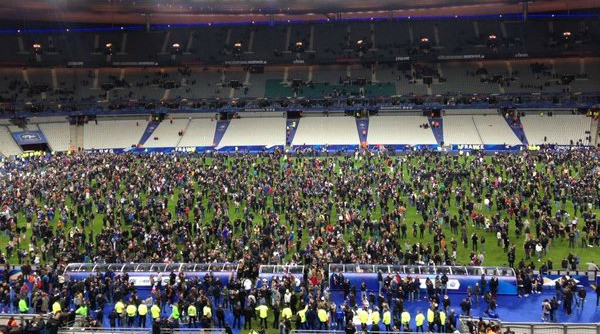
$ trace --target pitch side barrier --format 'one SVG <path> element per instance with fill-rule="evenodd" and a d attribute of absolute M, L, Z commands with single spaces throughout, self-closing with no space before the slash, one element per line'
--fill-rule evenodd
<path fill-rule="evenodd" d="M 82 281 L 91 275 L 111 275 L 116 276 L 127 272 L 130 281 L 133 281 L 136 287 L 150 287 L 151 276 L 155 280 L 161 279 L 163 284 L 167 282 L 170 278 L 171 273 L 175 274 L 184 273 L 186 278 L 197 278 L 202 281 L 205 277 L 210 276 L 221 281 L 223 285 L 227 285 L 231 279 L 237 276 L 238 266 L 238 262 L 232 263 L 144 263 L 120 264 L 70 263 L 65 268 L 64 274 L 69 280 L 76 281 Z"/>
<path fill-rule="evenodd" d="M 138 154 L 151 153 L 187 153 L 210 154 L 252 154 L 271 153 L 277 150 L 285 150 L 293 154 L 298 153 L 302 153 L 307 156 L 309 151 L 314 156 L 325 154 L 350 154 L 363 149 L 363 147 L 358 145 L 309 145 L 295 146 L 288 148 L 281 145 L 277 146 L 232 146 L 222 147 L 204 146 L 146 148 L 141 147 L 129 148 L 97 149 L 89 149 L 84 151 L 90 153 L 134 153 Z M 374 152 L 386 152 L 390 154 L 404 154 L 419 151 L 433 151 L 459 154 L 473 152 L 500 153 L 517 153 L 523 151 L 538 151 L 543 149 L 556 150 L 585 150 L 590 148 L 590 146 L 548 145 L 541 146 L 537 145 L 493 145 L 471 144 L 455 144 L 447 146 L 431 145 L 369 145 L 368 150 Z"/>
<path fill-rule="evenodd" d="M 263 286 L 271 286 L 272 281 L 276 279 L 280 281 L 287 278 L 291 278 L 294 279 L 296 288 L 299 290 L 301 283 L 302 283 L 305 267 L 301 265 L 259 265 L 259 272 L 258 279 L 256 282 L 256 287 L 260 288 Z"/>
<path fill-rule="evenodd" d="M 346 334 L 346 331 L 340 330 L 292 330 L 291 329 L 290 334 Z M 369 334 L 404 334 L 413 333 L 415 332 L 393 331 L 368 331 Z M 360 333 L 359 328 L 358 326 L 357 329 L 357 333 Z"/>
<path fill-rule="evenodd" d="M 441 266 L 395 265 L 346 264 L 329 264 L 329 280 L 331 290 L 339 290 L 343 289 L 343 281 L 347 279 L 351 285 L 360 286 L 363 282 L 366 284 L 367 290 L 377 292 L 379 288 L 380 281 L 378 279 L 379 275 L 383 280 L 388 276 L 394 277 L 399 276 L 403 278 L 407 277 L 420 278 L 420 289 L 426 289 L 426 279 L 429 278 L 435 286 L 435 281 L 436 277 L 440 277 L 445 273 L 448 278 L 447 289 L 448 293 L 466 293 L 469 286 L 474 287 L 480 280 L 483 274 L 488 282 L 492 276 L 497 276 L 499 283 L 498 290 L 498 294 L 511 295 L 517 295 L 517 290 L 516 275 L 514 269 L 507 267 Z"/>
<path fill-rule="evenodd" d="M 600 323 L 589 323 L 585 324 L 571 323 L 518 323 L 502 322 L 501 333 L 504 333 L 509 330 L 517 334 L 600 334 Z"/>
<path fill-rule="evenodd" d="M 465 317 L 461 316 L 459 319 L 459 326 L 461 333 L 471 333 L 470 328 L 477 328 L 480 321 L 500 326 L 500 333 L 529 334 L 600 334 L 600 323 L 535 323 L 513 322 L 503 322 L 496 319 L 485 318 Z"/>
<path fill-rule="evenodd" d="M 63 328 L 59 329 L 58 334 L 148 334 L 153 333 L 152 328 L 117 328 L 95 327 L 70 327 L 68 328 Z M 225 333 L 225 329 L 221 328 L 211 328 L 207 329 L 195 328 L 160 328 L 160 334 L 221 334 Z"/>

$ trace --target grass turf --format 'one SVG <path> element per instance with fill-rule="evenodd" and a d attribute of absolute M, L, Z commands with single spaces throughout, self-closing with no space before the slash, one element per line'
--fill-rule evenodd
<path fill-rule="evenodd" d="M 568 248 L 568 240 L 557 237 L 552 243 L 547 254 L 544 259 L 549 258 L 553 260 L 555 270 L 560 266 L 560 261 L 571 252 L 580 257 L 580 268 L 584 268 L 587 262 L 597 261 L 600 256 L 600 248 Z M 502 248 L 497 246 L 495 232 L 489 233 L 480 229 L 476 229 L 468 222 L 467 227 L 468 237 L 474 232 L 480 236 L 485 234 L 486 240 L 486 245 L 484 265 L 489 266 L 504 266 L 508 264 L 507 257 Z M 433 238 L 426 229 L 423 239 L 413 237 L 411 231 L 413 221 L 422 222 L 422 217 L 416 211 L 415 207 L 407 206 L 406 219 L 408 226 L 406 243 L 424 242 L 431 243 Z M 448 228 L 443 227 L 445 236 L 454 236 L 459 244 L 457 251 L 457 258 L 460 263 L 468 264 L 471 250 L 469 237 L 469 247 L 465 248 L 460 242 L 460 234 L 453 235 Z M 510 235 L 511 242 L 516 245 L 516 264 L 524 255 L 523 244 L 525 237 L 516 238 L 513 226 Z M 102 229 L 103 214 L 95 214 L 95 218 L 88 227 L 92 229 L 96 236 Z M 19 243 L 19 248 L 23 250 L 29 250 L 29 242 L 31 235 L 31 229 L 27 228 L 25 238 Z M 174 215 L 176 202 L 179 190 L 175 190 L 170 199 L 168 208 Z M 241 217 L 243 210 L 235 211 L 231 204 L 229 215 L 232 221 Z M 415 167 L 427 162 L 423 156 L 407 160 Z M 22 212 L 18 212 L 17 227 L 27 226 Z M 9 238 L 4 233 L 0 238 L 0 247 L 4 251 Z M 403 165 L 403 175 L 404 181 L 410 181 L 410 177 L 407 164 Z M 206 224 L 213 218 L 213 212 L 208 209 L 202 222 Z M 450 215 L 457 215 L 457 207 L 452 197 L 450 209 Z M 460 157 L 459 162 L 466 167 L 473 157 Z M 377 207 L 372 215 L 376 220 L 381 217 L 381 208 Z M 574 215 L 572 202 L 567 201 L 566 208 L 570 215 Z M 335 225 L 337 215 L 334 205 L 331 215 L 331 223 Z M 309 237 L 305 230 L 303 234 L 302 247 L 306 245 Z M 494 209 L 488 210 L 482 209 L 485 215 L 490 216 L 498 211 Z M 14 251 L 12 256 L 8 259 L 10 263 L 17 263 L 17 255 Z M 55 231 L 59 217 L 58 213 L 51 224 Z M 572 165 L 575 175 L 580 171 L 581 166 L 577 164 Z M 123 192 L 125 188 L 122 184 L 117 185 L 113 184 L 113 187 L 119 186 L 119 198 Z M 357 162 L 358 170 L 365 169 L 364 161 Z M 254 223 L 261 223 L 261 215 L 256 214 Z M 384 162 L 379 158 L 374 158 L 371 163 L 377 164 Z M 467 189 L 468 179 L 463 179 L 461 185 Z M 144 191 L 141 195 L 143 203 L 146 204 L 146 195 Z M 281 223 L 286 224 L 285 214 L 281 214 Z M 544 164 L 537 164 L 538 171 L 543 171 Z M 206 208 L 208 199 L 204 196 L 202 205 Z M 355 237 L 349 233 L 345 237 L 347 241 Z M 272 206 L 271 198 L 268 199 L 268 206 Z M 341 159 L 336 157 L 316 159 Z M 507 217 L 506 213 L 502 212 L 500 217 Z M 492 157 L 487 157 L 487 162 L 491 162 Z M 262 158 L 258 160 L 264 162 L 268 158 Z M 66 205 L 72 205 L 69 198 Z M 229 158 L 229 166 L 231 163 L 233 158 Z M 314 159 L 316 158 L 295 158 L 299 159 Z M 599 216 L 600 210 L 594 210 Z M 68 233 L 67 227 L 62 233 Z M 127 225 L 123 224 L 123 228 L 128 229 Z M 207 158 L 207 163 L 210 164 L 211 160 Z M 299 164 L 295 164 L 295 168 L 299 168 Z M 44 202 L 43 198 L 37 200 Z M 196 183 L 195 188 L 199 190 Z M 553 212 L 557 211 L 555 206 Z M 40 246 L 39 241 L 36 247 Z"/>

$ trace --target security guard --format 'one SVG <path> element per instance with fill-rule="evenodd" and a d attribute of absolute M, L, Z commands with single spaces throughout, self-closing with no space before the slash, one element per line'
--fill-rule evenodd
<path fill-rule="evenodd" d="M 290 306 L 287 304 L 285 304 L 285 306 L 282 311 L 281 314 L 281 318 L 284 320 L 290 320 L 292 316 L 292 312 Z"/>
<path fill-rule="evenodd" d="M 391 331 L 391 325 L 392 315 L 390 310 L 388 306 L 386 305 L 384 308 L 383 319 L 383 323 L 385 326 L 385 331 Z"/>
<path fill-rule="evenodd" d="M 54 302 L 52 306 L 52 313 L 56 315 L 57 313 L 62 311 L 62 308 L 60 303 L 58 300 Z"/>
<path fill-rule="evenodd" d="M 29 311 L 29 306 L 27 305 L 27 301 L 23 298 L 21 298 L 18 303 L 20 313 L 28 313 Z"/>
<path fill-rule="evenodd" d="M 146 319 L 148 311 L 148 308 L 146 304 L 145 303 L 141 303 L 138 307 L 138 310 L 137 310 L 139 317 L 138 319 L 139 323 L 138 327 L 146 328 Z"/>
<path fill-rule="evenodd" d="M 178 323 L 180 316 L 179 308 L 177 304 L 174 304 L 172 307 L 171 315 L 170 316 L 174 321 Z"/>
<path fill-rule="evenodd" d="M 192 303 L 188 306 L 187 313 L 189 317 L 189 321 L 190 327 L 195 328 L 196 328 L 197 324 L 197 311 L 196 306 Z"/>
<path fill-rule="evenodd" d="M 86 303 L 83 303 L 83 304 L 79 306 L 80 307 L 76 310 L 75 314 L 80 316 L 84 317 L 84 318 L 88 316 L 89 312 L 88 307 Z"/>
<path fill-rule="evenodd" d="M 366 327 L 369 319 L 369 314 L 368 314 L 366 306 L 363 306 L 363 308 L 358 310 L 358 317 L 363 331 L 366 331 Z"/>
<path fill-rule="evenodd" d="M 267 323 L 268 311 L 268 307 L 262 303 L 262 304 L 256 307 L 255 310 L 258 311 L 259 315 L 259 323 L 265 330 L 268 326 Z"/>
<path fill-rule="evenodd" d="M 375 332 L 379 332 L 379 324 L 381 319 L 380 315 L 379 310 L 376 306 L 372 311 L 371 315 L 371 319 L 372 323 L 371 327 L 371 331 Z"/>
<path fill-rule="evenodd" d="M 417 311 L 417 314 L 415 318 L 416 326 L 416 331 L 419 332 L 419 331 L 423 332 L 423 325 L 425 318 L 421 311 Z"/>
<path fill-rule="evenodd" d="M 153 320 L 158 319 L 160 317 L 161 311 L 160 307 L 157 305 L 155 304 L 151 307 L 150 312 L 151 310 L 151 315 Z"/>
<path fill-rule="evenodd" d="M 128 317 L 128 327 L 133 327 L 135 323 L 135 317 L 137 313 L 137 308 L 133 301 L 130 301 L 126 308 L 126 312 Z"/>
<path fill-rule="evenodd" d="M 430 307 L 427 311 L 427 312 L 428 330 L 432 332 L 433 332 L 434 321 L 435 319 L 435 314 L 434 312 Z"/>
<path fill-rule="evenodd" d="M 445 331 L 446 315 L 444 311 L 442 310 L 441 309 L 439 315 L 440 321 L 438 328 L 439 326 L 438 331 L 443 332 Z"/>
<path fill-rule="evenodd" d="M 297 329 L 306 329 L 306 312 L 308 308 L 308 305 L 305 306 L 305 307 L 297 312 L 297 315 L 299 319 L 299 325 Z"/>
<path fill-rule="evenodd" d="M 319 330 L 325 329 L 323 330 L 328 330 L 328 321 L 329 319 L 328 312 L 325 310 L 323 305 L 319 306 L 317 313 L 319 321 Z"/>
<path fill-rule="evenodd" d="M 123 323 L 122 319 L 125 308 L 125 306 L 122 300 L 120 300 L 115 304 L 114 308 L 117 313 L 119 316 L 117 319 L 118 328 L 119 327 L 123 327 Z"/>
<path fill-rule="evenodd" d="M 401 322 L 403 327 L 404 325 L 404 331 L 406 332 L 410 332 L 409 327 L 409 323 L 411 319 L 411 317 L 408 311 L 404 310 L 401 314 Z"/>
<path fill-rule="evenodd" d="M 205 327 L 210 327 L 212 322 L 212 309 L 210 305 L 211 304 L 206 304 L 203 308 L 203 313 L 202 326 Z"/>

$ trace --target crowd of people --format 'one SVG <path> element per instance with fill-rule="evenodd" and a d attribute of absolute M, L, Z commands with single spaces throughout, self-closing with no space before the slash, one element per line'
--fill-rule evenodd
<path fill-rule="evenodd" d="M 309 158 L 278 151 L 261 155 L 75 154 L 60 154 L 0 162 L 0 228 L 8 241 L 0 257 L 0 262 L 19 261 L 24 271 L 21 280 L 10 284 L 6 269 L 0 297 L 4 310 L 56 314 L 73 307 L 76 313 L 91 320 L 87 325 L 100 325 L 107 319 L 112 326 L 141 326 L 151 322 L 156 326 L 176 326 L 182 316 L 193 326 L 226 326 L 225 314 L 233 314 L 232 328 L 252 328 L 277 327 L 283 334 L 294 328 L 348 328 L 394 330 L 418 330 L 455 331 L 458 312 L 445 306 L 445 292 L 427 289 L 428 309 L 418 314 L 404 314 L 402 303 L 418 299 L 404 283 L 391 278 L 379 296 L 359 295 L 348 286 L 345 305 L 331 305 L 327 268 L 329 263 L 453 265 L 487 265 L 486 248 L 505 252 L 506 262 L 518 271 L 519 295 L 531 294 L 541 285 L 532 270 L 551 270 L 555 267 L 549 257 L 555 244 L 589 248 L 600 246 L 597 212 L 600 207 L 598 149 L 577 150 L 462 157 L 426 152 L 397 156 L 369 152 L 352 156 Z M 202 281 L 171 278 L 166 285 L 157 280 L 149 300 L 140 298 L 127 276 L 98 275 L 78 284 L 61 276 L 63 265 L 72 262 L 119 263 L 138 262 L 234 262 L 239 262 L 238 278 L 225 285 L 209 277 Z M 300 288 L 290 280 L 276 281 L 270 286 L 255 290 L 243 283 L 245 279 L 255 280 L 260 264 L 302 264 L 307 268 Z M 496 302 L 493 290 L 480 286 L 471 294 L 483 298 L 493 314 Z M 568 315 L 567 300 L 578 293 L 567 282 L 559 291 Z M 562 261 L 562 268 L 579 268 L 579 256 L 571 254 Z M 468 314 L 469 306 L 460 304 L 461 314 Z M 106 304 L 115 304 L 112 312 L 103 312 Z M 276 318 L 268 325 L 267 314 Z"/>

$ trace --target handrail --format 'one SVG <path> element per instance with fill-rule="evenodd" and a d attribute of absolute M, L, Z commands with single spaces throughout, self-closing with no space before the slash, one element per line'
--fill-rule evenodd
<path fill-rule="evenodd" d="M 147 334 L 152 332 L 152 327 L 144 328 L 133 328 L 121 327 L 117 328 L 101 327 L 79 327 L 76 326 L 72 327 L 65 327 L 58 330 L 58 334 L 74 334 L 87 333 L 110 334 Z M 225 332 L 225 328 L 165 328 L 161 328 L 161 333 L 167 333 L 176 334 L 180 333 L 199 334 L 216 334 Z"/>

